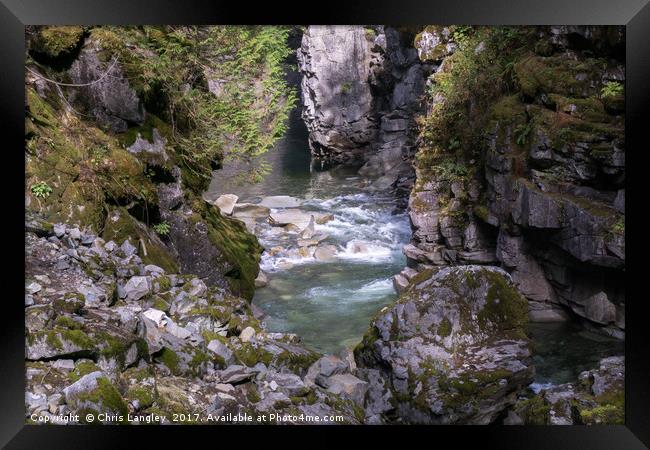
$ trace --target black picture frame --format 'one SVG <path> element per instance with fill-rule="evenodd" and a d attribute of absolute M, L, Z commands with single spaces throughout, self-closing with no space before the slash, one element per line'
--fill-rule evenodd
<path fill-rule="evenodd" d="M 626 25 L 626 128 L 628 180 L 639 180 L 645 167 L 639 160 L 648 146 L 646 134 L 650 98 L 650 6 L 647 0 L 545 0 L 493 0 L 449 1 L 379 0 L 355 3 L 332 0 L 318 4 L 289 4 L 192 0 L 175 1 L 169 0 L 0 0 L 0 106 L 3 128 L 3 213 L 4 240 L 12 244 L 3 253 L 5 265 L 0 328 L 0 443 L 8 448 L 134 448 L 136 440 L 144 439 L 149 448 L 180 439 L 185 448 L 199 445 L 197 439 L 225 444 L 224 436 L 236 438 L 244 446 L 249 436 L 270 434 L 275 444 L 308 446 L 328 443 L 320 427 L 220 427 L 217 433 L 213 427 L 69 427 L 24 425 L 24 308 L 23 304 L 24 252 L 18 239 L 24 232 L 24 157 L 19 150 L 24 144 L 24 26 L 48 24 L 104 24 L 125 25 L 148 24 L 347 24 L 351 23 L 524 25 L 561 24 Z M 536 427 L 525 426 L 449 427 L 331 427 L 328 431 L 382 442 L 394 436 L 407 445 L 439 445 L 442 438 L 456 445 L 470 442 L 485 448 L 536 448 L 635 449 L 650 446 L 650 370 L 649 332 L 642 304 L 647 301 L 642 289 L 628 292 L 626 351 L 626 423 L 622 426 L 558 426 Z M 643 207 L 631 206 L 626 213 L 640 215 L 639 220 L 628 220 L 627 233 L 632 236 L 643 227 Z M 633 205 L 643 205 L 643 186 L 627 190 Z M 633 247 L 628 246 L 628 258 L 639 260 L 644 248 L 639 239 Z M 632 262 L 632 279 L 641 279 L 644 261 Z M 340 435 L 331 445 L 342 443 Z"/>

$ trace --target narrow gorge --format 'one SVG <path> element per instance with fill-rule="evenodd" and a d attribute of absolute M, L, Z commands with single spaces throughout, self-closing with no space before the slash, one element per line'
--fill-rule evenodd
<path fill-rule="evenodd" d="M 204 423 L 201 415 L 249 415 L 253 424 L 268 412 L 287 417 L 274 423 L 421 424 L 579 424 L 624 423 L 625 235 L 624 31 L 621 27 L 559 26 L 534 27 L 376 26 L 238 27 L 27 27 L 26 98 L 26 421 L 75 413 L 134 415 L 142 422 L 176 423 L 179 413 L 197 413 L 191 422 Z"/>

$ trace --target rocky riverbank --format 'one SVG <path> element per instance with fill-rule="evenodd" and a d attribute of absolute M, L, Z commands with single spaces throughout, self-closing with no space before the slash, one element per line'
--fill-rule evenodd
<path fill-rule="evenodd" d="M 172 423 L 175 413 L 190 414 L 197 423 L 208 415 L 248 414 L 256 424 L 258 417 L 271 412 L 298 417 L 302 414 L 320 418 L 326 424 L 328 417 L 341 416 L 331 423 L 359 423 L 363 421 L 362 407 L 366 383 L 351 374 L 354 362 L 320 355 L 301 346 L 299 336 L 266 332 L 260 325 L 247 301 L 217 286 L 208 286 L 199 277 L 168 272 L 159 266 L 144 263 L 136 247 L 128 239 L 120 245 L 74 227 L 33 221 L 27 224 L 26 247 L 26 415 L 57 417 L 69 414 L 91 414 L 98 420 L 99 414 L 157 416 L 160 423 Z"/>

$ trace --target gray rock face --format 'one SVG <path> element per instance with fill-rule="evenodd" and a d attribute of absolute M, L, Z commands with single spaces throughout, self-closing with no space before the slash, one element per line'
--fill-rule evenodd
<path fill-rule="evenodd" d="M 532 381 L 533 372 L 527 340 L 522 329 L 528 318 L 526 302 L 517 291 L 509 275 L 501 269 L 481 266 L 444 267 L 420 274 L 395 304 L 379 314 L 361 343 L 355 350 L 355 358 L 361 372 L 366 374 L 369 383 L 366 404 L 366 416 L 371 422 L 388 421 L 394 412 L 404 423 L 439 423 L 490 424 L 504 410 L 516 401 L 516 395 Z"/>
<path fill-rule="evenodd" d="M 69 73 L 73 83 L 77 84 L 94 83 L 76 90 L 75 100 L 84 103 L 91 114 L 102 124 L 116 132 L 125 132 L 129 123 L 141 124 L 144 120 L 144 109 L 136 93 L 129 85 L 128 81 L 124 75 L 119 62 L 115 64 L 101 62 L 98 57 L 99 48 L 95 48 L 94 43 L 88 42 L 78 57 L 70 68 Z M 105 72 L 112 66 L 110 73 L 104 77 Z"/>
<path fill-rule="evenodd" d="M 310 26 L 304 33 L 301 47 L 298 52 L 298 59 L 303 76 L 302 87 L 304 108 L 303 117 L 310 132 L 310 145 L 313 154 L 323 156 L 331 153 L 335 159 L 343 159 L 364 150 L 374 139 L 378 129 L 374 116 L 370 86 L 366 81 L 370 74 L 370 63 L 373 58 L 371 48 L 372 44 L 367 38 L 362 26 Z"/>
<path fill-rule="evenodd" d="M 425 76 L 430 69 L 419 61 L 410 37 L 403 36 L 394 28 L 353 26 L 310 26 L 304 33 L 301 47 L 298 51 L 299 68 L 302 73 L 303 118 L 310 133 L 310 145 L 313 155 L 337 161 L 356 159 L 366 163 L 359 172 L 364 176 L 377 177 L 388 174 L 411 174 L 410 164 L 405 161 L 413 152 L 414 113 L 420 110 L 420 97 L 423 91 Z M 378 189 L 387 189 L 393 180 L 374 187 Z"/>
<path fill-rule="evenodd" d="M 501 103 L 508 111 L 526 113 L 533 123 L 540 111 L 548 112 L 548 120 L 554 122 L 561 117 L 571 117 L 591 127 L 577 139 L 559 143 L 551 126 L 537 124 L 524 145 L 517 144 L 517 127 L 493 116 L 483 130 L 487 143 L 482 159 L 464 159 L 461 164 L 469 170 L 477 169 L 478 175 L 448 182 L 438 173 L 416 163 L 416 184 L 410 195 L 408 212 L 413 228 L 413 240 L 403 249 L 410 267 L 421 270 L 431 267 L 462 264 L 499 265 L 509 272 L 518 288 L 528 300 L 531 318 L 542 321 L 562 320 L 573 313 L 590 321 L 590 327 L 609 335 L 624 337 L 625 201 L 625 176 L 622 110 L 605 106 L 593 120 L 585 115 L 583 103 L 599 96 L 596 86 L 609 81 L 624 82 L 623 63 L 614 58 L 607 64 L 582 72 L 566 54 L 574 51 L 578 61 L 588 61 L 590 57 L 580 52 L 586 48 L 595 55 L 610 57 L 622 43 L 621 29 L 583 26 L 562 26 L 545 28 L 539 45 L 534 50 L 539 64 L 554 64 L 554 70 L 573 77 L 580 86 L 567 88 L 558 82 L 540 88 L 536 99 L 522 103 Z M 445 70 L 445 58 L 456 50 L 453 35 L 447 27 L 428 26 L 416 36 L 415 43 L 420 59 L 439 65 L 435 71 Z M 430 108 L 444 105 L 444 98 L 438 96 L 428 100 Z M 404 289 L 408 280 L 403 276 L 397 276 L 397 289 Z M 487 50 L 484 42 L 474 49 L 476 55 Z M 432 75 L 426 83 L 436 83 L 436 77 Z M 519 67 L 524 69 L 529 66 L 523 61 Z M 561 100 L 552 104 L 550 97 Z"/>

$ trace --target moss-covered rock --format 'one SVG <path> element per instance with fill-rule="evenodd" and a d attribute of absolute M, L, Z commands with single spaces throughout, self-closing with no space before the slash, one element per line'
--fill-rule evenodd
<path fill-rule="evenodd" d="M 31 41 L 32 45 L 32 50 L 38 52 L 43 53 L 51 58 L 56 58 L 72 51 L 78 46 L 84 34 L 84 29 L 80 26 L 46 26 L 37 31 L 36 38 Z"/>
<path fill-rule="evenodd" d="M 533 373 L 527 339 L 524 330 L 527 320 L 527 303 L 517 291 L 509 276 L 501 269 L 478 266 L 462 266 L 425 271 L 425 275 L 414 278 L 395 304 L 379 314 L 373 321 L 371 328 L 354 352 L 358 366 L 386 373 L 385 378 L 369 378 L 371 392 L 388 390 L 400 419 L 412 423 L 490 423 L 504 410 L 515 402 L 512 394 L 521 391 L 531 382 Z M 383 406 L 384 413 L 392 409 Z"/>
<path fill-rule="evenodd" d="M 178 273 L 179 267 L 173 254 L 157 235 L 144 224 L 129 214 L 125 208 L 121 207 L 111 211 L 108 215 L 102 236 L 107 241 L 112 240 L 121 245 L 125 240 L 130 239 L 132 243 L 139 246 L 139 255 L 145 264 L 153 264 L 158 266 L 170 273 Z"/>
<path fill-rule="evenodd" d="M 77 381 L 63 390 L 67 404 L 73 412 L 80 414 L 82 421 L 86 423 L 97 423 L 100 419 L 102 414 L 115 417 L 112 419 L 104 419 L 103 423 L 114 423 L 127 422 L 128 407 L 117 388 L 113 384 L 101 371 L 95 371 L 83 376 Z M 93 416 L 93 420 L 87 420 L 88 415 Z"/>

